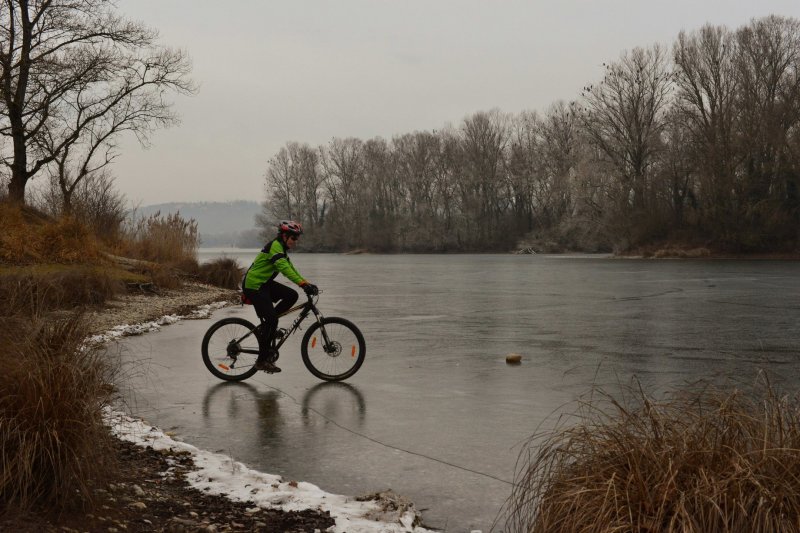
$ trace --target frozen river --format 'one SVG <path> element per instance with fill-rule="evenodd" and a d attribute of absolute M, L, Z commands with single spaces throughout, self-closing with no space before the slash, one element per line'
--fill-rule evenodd
<path fill-rule="evenodd" d="M 611 390 L 635 376 L 653 395 L 700 378 L 754 381 L 758 369 L 769 369 L 782 386 L 796 390 L 800 374 L 800 263 L 760 261 L 643 261 L 586 256 L 294 254 L 293 261 L 301 273 L 324 290 L 318 306 L 328 316 L 344 316 L 359 325 L 367 340 L 367 359 L 360 372 L 344 384 L 322 384 L 301 365 L 297 334 L 280 355 L 281 375 L 260 374 L 241 384 L 223 384 L 206 371 L 200 357 L 200 341 L 213 320 L 232 315 L 256 319 L 252 308 L 233 307 L 217 311 L 211 320 L 184 321 L 155 333 L 124 339 L 123 351 L 133 395 L 128 401 L 134 413 L 197 447 L 226 453 L 255 469 L 313 483 L 332 493 L 359 495 L 391 488 L 422 507 L 425 524 L 451 531 L 488 530 L 509 493 L 520 445 L 547 418 L 596 386 Z M 523 354 L 522 365 L 507 366 L 504 357 L 512 351 Z M 245 267 L 255 254 L 235 253 Z"/>

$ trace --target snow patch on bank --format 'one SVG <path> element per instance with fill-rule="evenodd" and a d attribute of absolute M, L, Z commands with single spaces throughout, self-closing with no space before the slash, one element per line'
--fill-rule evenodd
<path fill-rule="evenodd" d="M 162 326 L 173 324 L 184 319 L 198 319 L 209 318 L 214 311 L 230 304 L 229 302 L 219 301 L 197 307 L 189 315 L 165 315 L 154 321 L 147 322 L 130 325 L 130 324 L 119 325 L 103 333 L 89 337 L 88 342 L 94 344 L 100 344 L 123 337 L 139 335 L 146 333 L 160 330 Z"/>
<path fill-rule="evenodd" d="M 327 530 L 331 533 L 432 533 L 432 531 L 419 526 L 419 517 L 413 505 L 392 493 L 378 493 L 364 500 L 329 493 L 310 483 L 304 482 L 286 481 L 282 477 L 253 470 L 225 455 L 209 452 L 176 440 L 156 428 L 122 413 L 107 408 L 105 414 L 106 422 L 118 438 L 157 450 L 168 450 L 191 453 L 196 470 L 186 474 L 185 478 L 191 486 L 209 494 L 225 496 L 235 501 L 249 502 L 259 507 L 287 511 L 296 511 L 312 509 L 330 513 L 336 524 Z"/>

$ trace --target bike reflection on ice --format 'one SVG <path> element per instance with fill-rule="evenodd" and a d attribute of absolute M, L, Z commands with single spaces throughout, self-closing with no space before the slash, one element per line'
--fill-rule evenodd
<path fill-rule="evenodd" d="M 310 424 L 310 413 L 314 413 L 337 424 L 355 421 L 359 427 L 363 425 L 366 412 L 366 405 L 363 395 L 357 387 L 351 384 L 343 382 L 323 382 L 315 385 L 304 394 L 302 403 L 301 414 L 305 425 Z"/>
<path fill-rule="evenodd" d="M 315 415 L 346 429 L 355 429 L 350 427 L 354 422 L 357 427 L 363 426 L 366 414 L 366 403 L 363 395 L 357 387 L 351 384 L 342 382 L 321 382 L 307 390 L 300 401 L 291 395 L 277 388 L 261 390 L 257 386 L 244 382 L 222 382 L 211 387 L 207 390 L 202 403 L 202 414 L 204 419 L 209 420 L 220 412 L 233 423 L 245 422 L 250 415 L 255 412 L 260 424 L 278 434 L 281 426 L 285 424 L 284 416 L 281 412 L 281 395 L 300 406 L 300 418 L 306 427 L 313 425 Z"/>

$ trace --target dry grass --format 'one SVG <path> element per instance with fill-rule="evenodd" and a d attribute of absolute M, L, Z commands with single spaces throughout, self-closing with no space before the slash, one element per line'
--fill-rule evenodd
<path fill-rule="evenodd" d="M 114 253 L 128 257 L 146 261 L 154 264 L 142 272 L 150 277 L 155 285 L 163 288 L 172 289 L 180 287 L 182 275 L 196 275 L 198 268 L 196 253 L 199 241 L 197 223 L 193 220 L 185 220 L 178 214 L 162 216 L 159 212 L 145 218 L 134 218 L 123 232 L 123 237 Z"/>
<path fill-rule="evenodd" d="M 554 430 L 535 435 L 521 454 L 516 483 L 507 505 L 506 531 L 525 532 L 793 532 L 800 531 L 800 404 L 797 398 L 781 395 L 768 384 L 762 384 L 747 392 L 696 386 L 670 395 L 665 401 L 655 401 L 638 388 L 619 400 L 598 392 L 579 405 L 576 424 L 561 424 Z"/>
<path fill-rule="evenodd" d="M 199 279 L 205 283 L 224 288 L 235 289 L 239 288 L 242 276 L 244 272 L 235 259 L 222 257 L 200 265 L 199 270 Z"/>
<path fill-rule="evenodd" d="M 83 265 L 38 265 L 32 266 L 0 269 L 0 301 L 5 301 L 8 309 L 13 309 L 15 313 L 40 314 L 59 309 L 70 309 L 75 307 L 100 305 L 115 295 L 125 292 L 127 280 L 132 280 L 136 277 L 129 273 L 108 268 Z"/>
<path fill-rule="evenodd" d="M 40 262 L 57 263 L 83 263 L 100 260 L 100 250 L 97 240 L 87 226 L 71 218 L 51 219 L 33 209 L 6 202 L 0 202 L 0 262 L 23 264 Z"/>
<path fill-rule="evenodd" d="M 198 276 L 196 253 L 198 239 L 196 223 L 192 220 L 186 221 L 178 215 L 162 216 L 158 214 L 133 222 L 126 229 L 106 230 L 111 234 L 123 236 L 112 245 L 103 242 L 88 224 L 69 217 L 52 217 L 31 208 L 6 202 L 0 202 L 0 283 L 0 295 L 7 291 L 1 285 L 16 284 L 19 279 L 2 279 L 12 268 L 33 269 L 37 272 L 13 272 L 27 285 L 35 285 L 32 291 L 21 291 L 35 296 L 45 294 L 67 306 L 100 303 L 107 297 L 118 291 L 119 281 L 140 284 L 150 283 L 162 288 L 173 289 L 180 286 L 182 276 Z M 141 267 L 132 268 L 129 275 L 122 275 L 109 258 L 114 255 L 121 255 L 141 260 Z M 49 267 L 53 271 L 42 276 L 36 274 Z"/>
<path fill-rule="evenodd" d="M 107 474 L 112 467 L 110 435 L 102 420 L 102 409 L 111 399 L 114 368 L 108 357 L 96 349 L 82 346 L 88 332 L 87 324 L 79 312 L 62 318 L 45 317 L 23 313 L 10 313 L 6 306 L 0 319 L 0 359 L 4 375 L 0 383 L 0 510 L 7 512 L 24 512 L 34 508 L 42 508 L 51 511 L 91 502 L 92 484 Z"/>
<path fill-rule="evenodd" d="M 122 249 L 122 255 L 139 259 L 170 265 L 180 265 L 193 262 L 196 264 L 196 252 L 199 242 L 198 238 L 197 223 L 193 220 L 185 220 L 178 214 L 163 216 L 158 212 L 148 217 L 134 220 L 127 229 L 125 240 L 121 245 Z"/>

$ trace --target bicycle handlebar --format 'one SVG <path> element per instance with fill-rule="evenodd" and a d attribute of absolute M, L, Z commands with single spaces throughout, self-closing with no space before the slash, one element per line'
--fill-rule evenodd
<path fill-rule="evenodd" d="M 317 293 L 313 295 L 311 294 L 306 293 L 307 298 L 310 300 L 311 300 L 314 298 L 319 298 L 319 295 L 323 293 L 323 291 L 322 289 L 318 289 Z"/>

